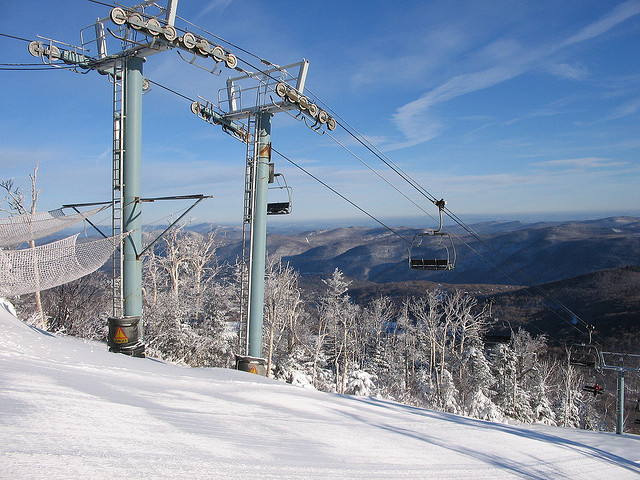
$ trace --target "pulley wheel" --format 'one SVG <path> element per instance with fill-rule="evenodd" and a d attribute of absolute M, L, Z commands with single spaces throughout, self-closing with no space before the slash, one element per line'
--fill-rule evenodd
<path fill-rule="evenodd" d="M 313 117 L 315 118 L 319 111 L 319 107 L 315 104 L 314 103 L 310 103 L 308 107 L 309 114 Z"/>
<path fill-rule="evenodd" d="M 191 105 L 191 109 L 192 113 L 197 114 L 195 115 L 200 115 L 201 106 L 200 102 L 196 101 L 193 101 Z"/>
<path fill-rule="evenodd" d="M 275 91 L 278 96 L 282 98 L 286 96 L 288 88 L 287 84 L 283 82 L 279 82 L 276 86 Z"/>
<path fill-rule="evenodd" d="M 294 89 L 292 88 L 287 91 L 287 99 L 294 103 L 297 102 L 299 97 L 297 91 Z"/>
<path fill-rule="evenodd" d="M 228 68 L 234 69 L 238 65 L 238 61 L 236 56 L 233 54 L 229 53 L 225 59 L 225 63 Z"/>
<path fill-rule="evenodd" d="M 167 41 L 172 42 L 177 38 L 177 33 L 176 28 L 170 25 L 166 25 L 163 29 L 162 32 L 164 37 Z"/>
<path fill-rule="evenodd" d="M 298 101 L 299 104 L 302 109 L 308 109 L 309 107 L 309 101 L 307 97 L 302 95 L 301 95 Z"/>
<path fill-rule="evenodd" d="M 225 51 L 219 46 L 215 46 L 212 50 L 211 54 L 216 62 L 220 62 L 225 60 L 226 56 Z"/>
<path fill-rule="evenodd" d="M 45 50 L 44 54 L 48 56 L 51 61 L 60 59 L 61 53 L 59 49 L 59 48 L 54 45 L 51 45 L 50 47 Z"/>
<path fill-rule="evenodd" d="M 327 112 L 324 110 L 320 110 L 318 114 L 318 121 L 322 124 L 328 123 L 327 122 L 329 117 L 328 116 Z"/>
<path fill-rule="evenodd" d="M 28 50 L 31 55 L 35 57 L 42 57 L 44 53 L 44 48 L 41 42 L 35 41 L 33 41 L 29 43 Z"/>
<path fill-rule="evenodd" d="M 205 39 L 200 37 L 197 41 L 196 45 L 199 52 L 201 54 L 204 56 L 208 56 L 207 55 L 212 52 L 210 43 Z"/>
<path fill-rule="evenodd" d="M 118 25 L 122 25 L 126 22 L 127 18 L 126 13 L 123 8 L 117 7 L 116 7 L 111 10 L 110 15 L 111 20 L 114 24 Z"/>
<path fill-rule="evenodd" d="M 128 18 L 128 22 L 132 28 L 137 30 L 141 29 L 144 25 L 144 20 L 141 14 L 137 13 L 132 13 Z"/>
<path fill-rule="evenodd" d="M 146 24 L 146 28 L 151 35 L 153 36 L 157 36 L 163 31 L 162 27 L 160 23 L 157 19 L 153 18 L 152 18 L 148 20 Z"/>
<path fill-rule="evenodd" d="M 196 44 L 196 40 L 195 36 L 191 33 L 190 32 L 186 32 L 182 37 L 182 42 L 185 47 L 190 50 L 194 48 Z"/>
<path fill-rule="evenodd" d="M 149 90 L 151 85 L 151 84 L 148 78 L 144 77 L 143 76 L 142 86 L 142 90 L 145 91 Z"/>
<path fill-rule="evenodd" d="M 337 124 L 336 120 L 332 117 L 329 117 L 327 121 L 327 128 L 331 131 L 335 130 L 337 128 Z"/>

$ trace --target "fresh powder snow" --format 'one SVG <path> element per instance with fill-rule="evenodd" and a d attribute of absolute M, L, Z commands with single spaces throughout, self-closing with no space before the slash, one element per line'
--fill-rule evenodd
<path fill-rule="evenodd" d="M 166 363 L 150 358 L 138 359 L 108 352 L 105 344 L 44 333 L 19 321 L 8 302 L 1 302 L 0 313 L 0 478 L 5 479 L 384 479 L 497 479 L 612 478 L 616 480 L 640 478 L 640 437 L 544 426 L 517 426 L 488 422 L 399 404 L 386 400 L 321 393 L 239 371 L 210 368 L 195 369 Z"/>

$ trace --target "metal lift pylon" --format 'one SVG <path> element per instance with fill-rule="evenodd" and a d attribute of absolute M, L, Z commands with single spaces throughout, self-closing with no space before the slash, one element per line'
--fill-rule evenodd
<path fill-rule="evenodd" d="M 322 125 L 331 130 L 336 127 L 336 121 L 310 101 L 303 94 L 309 61 L 304 60 L 293 64 L 227 79 L 227 88 L 220 90 L 217 104 L 208 101 L 194 102 L 191 106 L 192 112 L 209 123 L 217 125 L 247 144 L 245 174 L 240 301 L 239 343 L 236 367 L 256 373 L 267 374 L 262 355 L 262 330 L 264 310 L 266 250 L 266 221 L 268 213 L 268 196 L 269 184 L 273 179 L 273 165 L 270 161 L 271 153 L 271 118 L 275 113 L 299 110 L 295 118 L 302 121 L 302 117 L 309 117 L 315 122 L 310 128 L 318 131 Z M 246 120 L 246 127 L 237 121 Z M 248 87 L 242 82 L 251 82 Z"/>
<path fill-rule="evenodd" d="M 70 65 L 76 70 L 96 70 L 111 77 L 113 84 L 113 102 L 112 205 L 113 209 L 112 226 L 113 233 L 129 233 L 113 259 L 113 280 L 112 284 L 113 304 L 109 327 L 111 340 L 112 321 L 120 330 L 130 327 L 117 324 L 121 319 L 137 319 L 135 326 L 131 326 L 131 334 L 138 334 L 133 345 L 126 341 L 127 349 L 121 353 L 145 355 L 142 340 L 142 270 L 141 193 L 143 64 L 146 57 L 175 47 L 192 52 L 201 50 L 202 44 L 195 45 L 195 36 L 189 33 L 178 39 L 174 25 L 178 0 L 168 0 L 166 8 L 159 7 L 155 0 L 146 0 L 132 7 L 114 7 L 109 16 L 98 20 L 93 26 L 96 37 L 86 43 L 81 37 L 81 46 L 77 47 L 61 42 L 37 40 L 29 44 L 29 52 L 51 66 Z M 115 54 L 108 55 L 105 29 L 105 22 L 112 22 L 116 25 L 115 32 L 109 30 L 110 35 L 120 41 L 121 51 Z M 87 56 L 88 45 L 94 43 L 98 56 Z M 224 52 L 227 63 L 238 62 L 232 54 Z M 158 9 L 161 15 L 150 15 L 147 9 Z M 194 41 L 193 45 L 183 39 L 192 37 Z"/>

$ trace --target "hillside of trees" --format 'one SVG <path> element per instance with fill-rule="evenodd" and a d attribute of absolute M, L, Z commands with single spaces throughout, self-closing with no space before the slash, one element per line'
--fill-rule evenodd
<path fill-rule="evenodd" d="M 352 227 L 269 234 L 267 241 L 268 253 L 290 264 L 303 275 L 330 275 L 336 266 L 351 279 L 379 284 L 395 282 L 422 281 L 460 285 L 487 284 L 520 286 L 549 283 L 606 269 L 637 265 L 640 257 L 640 217 L 610 217 L 591 221 L 548 222 L 531 224 L 516 222 L 489 222 L 474 224 L 470 227 L 482 241 L 459 228 L 449 228 L 457 254 L 456 269 L 449 271 L 408 271 L 408 248 L 415 234 L 423 230 L 415 228 L 394 228 L 394 232 L 382 228 Z M 240 254 L 241 246 L 238 231 L 231 229 L 224 229 L 225 243 L 219 250 L 220 258 L 232 263 Z M 203 233 L 210 227 L 201 225 Z M 493 252 L 500 252 L 500 258 Z"/>
<path fill-rule="evenodd" d="M 568 365 L 560 330 L 547 317 L 546 299 L 513 286 L 486 285 L 481 289 L 416 281 L 394 292 L 393 285 L 369 285 L 351 280 L 338 267 L 320 277 L 304 276 L 281 257 L 271 255 L 267 264 L 263 353 L 271 376 L 296 385 L 345 394 L 370 395 L 487 420 L 541 423 L 592 429 L 614 430 L 615 420 L 615 381 L 591 370 Z M 219 250 L 225 245 L 217 230 L 200 233 L 182 227 L 173 230 L 145 257 L 143 290 L 145 337 L 148 355 L 195 367 L 232 367 L 238 347 L 239 295 L 239 265 L 220 259 Z M 103 272 L 41 293 L 49 331 L 103 340 L 110 307 L 108 280 Z M 621 315 L 638 310 L 637 269 L 630 268 L 551 284 L 555 297 L 581 301 L 577 314 L 586 316 L 589 312 L 616 313 L 603 300 L 605 293 L 626 299 L 616 312 Z M 634 429 L 635 401 L 640 395 L 638 378 L 629 376 L 627 383 L 627 431 Z M 16 300 L 23 319 L 34 310 L 27 296 Z M 605 386 L 605 395 L 594 396 L 582 389 L 597 382 Z M 504 336 L 499 343 L 490 335 L 495 328 L 500 328 Z M 606 335 L 619 335 L 618 324 Z M 616 287 L 627 281 L 629 291 Z"/>

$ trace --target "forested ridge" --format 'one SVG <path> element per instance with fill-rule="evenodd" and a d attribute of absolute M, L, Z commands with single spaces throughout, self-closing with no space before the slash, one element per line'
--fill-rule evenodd
<path fill-rule="evenodd" d="M 303 276 L 281 257 L 270 256 L 267 268 L 263 352 L 271 376 L 296 385 L 345 394 L 378 396 L 409 404 L 488 420 L 546 424 L 593 429 L 614 430 L 615 382 L 591 370 L 570 366 L 560 341 L 563 325 L 540 320 L 546 310 L 540 300 L 513 286 L 468 286 L 415 282 L 408 288 L 354 282 L 336 267 L 331 274 L 318 277 Z M 170 231 L 145 258 L 143 291 L 146 354 L 193 367 L 231 367 L 238 352 L 239 286 L 239 265 L 219 259 L 218 250 L 225 242 L 215 229 L 201 234 L 182 227 Z M 43 303 L 50 331 L 103 340 L 110 301 L 107 275 L 99 273 L 43 293 Z M 627 431 L 633 428 L 635 400 L 639 394 L 637 377 L 627 379 L 628 412 Z M 594 396 L 582 388 L 597 382 L 605 386 L 605 395 Z M 571 279 L 562 285 L 568 295 L 576 297 L 580 282 L 571 291 Z M 637 268 L 620 273 L 629 282 L 640 275 Z M 28 297 L 19 300 L 23 315 L 31 310 Z M 503 337 L 507 336 L 497 343 L 491 334 L 498 327 Z M 628 297 L 628 309 L 637 307 L 637 297 Z"/>

